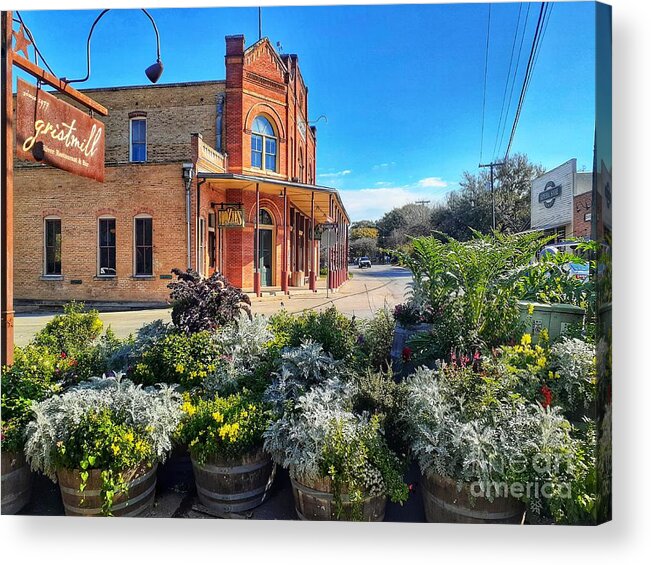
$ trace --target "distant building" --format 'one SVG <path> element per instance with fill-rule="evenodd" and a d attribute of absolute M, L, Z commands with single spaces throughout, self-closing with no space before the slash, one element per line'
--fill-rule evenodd
<path fill-rule="evenodd" d="M 591 238 L 592 229 L 592 204 L 593 198 L 592 191 L 593 177 L 592 172 L 576 172 L 576 159 L 571 159 L 566 162 L 540 176 L 532 182 L 531 199 L 531 229 L 543 230 L 548 234 L 555 234 L 558 241 L 571 237 Z"/>
<path fill-rule="evenodd" d="M 319 271 L 319 227 L 326 222 L 330 227 L 330 288 L 336 288 L 347 279 L 347 239 L 349 219 L 337 190 L 316 185 L 316 128 L 308 124 L 308 89 L 303 80 L 296 55 L 277 53 L 266 37 L 246 48 L 243 35 L 226 37 L 226 80 L 143 86 L 90 89 L 83 92 L 109 109 L 106 119 L 105 180 L 104 184 L 37 163 L 17 162 L 15 169 L 15 298 L 19 301 L 62 302 L 72 300 L 94 301 L 159 302 L 167 300 L 172 268 L 192 268 L 207 276 L 221 270 L 236 287 L 259 294 L 266 286 L 285 292 L 291 287 L 315 286 Z M 189 184 L 183 178 L 184 165 L 195 173 Z"/>

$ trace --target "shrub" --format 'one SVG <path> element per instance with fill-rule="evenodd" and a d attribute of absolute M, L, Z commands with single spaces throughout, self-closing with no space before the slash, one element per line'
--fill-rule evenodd
<path fill-rule="evenodd" d="M 391 356 L 391 351 L 395 329 L 395 320 L 387 308 L 380 310 L 367 322 L 362 325 L 363 332 L 358 339 L 359 347 L 364 357 L 363 363 L 365 367 L 369 362 L 371 367 L 377 369 L 385 369 L 389 367 Z"/>
<path fill-rule="evenodd" d="M 65 352 L 68 356 L 77 357 L 78 353 L 93 345 L 95 341 L 102 333 L 103 325 L 96 310 L 84 311 L 84 304 L 73 301 L 65 305 L 63 315 L 57 315 L 40 330 L 33 339 L 34 345 L 45 346 L 58 353 Z"/>
<path fill-rule="evenodd" d="M 204 382 L 204 389 L 223 395 L 235 392 L 243 387 L 254 389 L 258 392 L 262 392 L 270 383 L 270 376 L 275 367 L 279 352 L 273 345 L 273 335 L 269 329 L 267 321 L 263 316 L 254 316 L 250 318 L 242 313 L 237 321 L 231 322 L 217 330 L 215 337 L 222 351 L 221 361 L 217 366 L 214 372 L 210 373 Z"/>
<path fill-rule="evenodd" d="M 2 416 L 1 429 L 1 438 L 2 449 L 7 451 L 18 452 L 22 451 L 25 438 L 25 428 L 33 416 L 31 408 L 32 404 L 43 400 L 60 390 L 60 383 L 71 368 L 71 362 L 69 358 L 51 352 L 49 348 L 43 346 L 29 345 L 24 348 L 16 347 L 14 351 L 14 364 L 2 368 L 1 386 L 1 412 Z"/>
<path fill-rule="evenodd" d="M 102 508 L 103 514 L 110 514 L 113 497 L 126 488 L 121 473 L 136 465 L 162 462 L 171 448 L 171 438 L 178 426 L 181 416 L 181 395 L 165 385 L 155 389 L 143 389 L 118 375 L 114 377 L 86 381 L 60 395 L 51 397 L 33 406 L 35 417 L 28 425 L 25 454 L 33 470 L 42 472 L 55 481 L 58 469 L 80 469 L 82 481 L 80 488 L 83 492 L 90 469 L 100 469 L 103 483 L 100 493 L 103 503 Z"/>
<path fill-rule="evenodd" d="M 232 286 L 222 274 L 216 272 L 207 278 L 202 278 L 197 272 L 190 269 L 185 272 L 173 268 L 172 272 L 176 275 L 178 280 L 167 285 L 171 289 L 172 313 L 172 321 L 177 328 L 183 332 L 189 334 L 207 330 L 211 331 L 230 322 L 236 321 L 242 311 L 250 315 L 250 298 L 242 291 Z"/>
<path fill-rule="evenodd" d="M 144 351 L 129 376 L 138 384 L 149 385 L 160 383 L 172 384 L 176 383 L 187 389 L 200 385 L 207 376 L 216 370 L 218 364 L 222 362 L 222 351 L 218 340 L 212 332 L 203 331 L 189 334 L 175 332 L 167 333 L 161 338 L 152 342 Z"/>
<path fill-rule="evenodd" d="M 543 490 L 540 484 L 547 483 L 554 487 L 553 494 L 559 505 L 572 481 L 581 476 L 576 464 L 577 441 L 570 436 L 571 426 L 562 416 L 558 407 L 542 407 L 540 403 L 527 402 L 516 390 L 518 385 L 517 378 L 494 366 L 478 369 L 470 365 L 465 367 L 445 365 L 436 370 L 419 369 L 407 380 L 408 406 L 405 415 L 410 427 L 411 446 L 423 473 L 432 472 L 465 483 L 477 486 L 481 494 L 491 500 L 499 493 L 492 487 L 496 485 L 538 485 L 538 489 L 526 488 L 520 497 L 538 514 L 550 501 L 539 495 Z"/>
<path fill-rule="evenodd" d="M 244 392 L 224 397 L 216 396 L 211 399 L 200 399 L 194 402 L 187 396 L 183 405 L 184 417 L 179 429 L 179 438 L 188 446 L 193 458 L 202 465 L 214 457 L 219 460 L 236 458 L 257 448 L 261 448 L 263 443 L 263 434 L 271 420 L 271 414 L 265 405 L 254 395 L 248 392 Z"/>
<path fill-rule="evenodd" d="M 428 311 L 427 307 L 419 308 L 414 304 L 410 302 L 396 305 L 394 308 L 393 315 L 396 321 L 403 326 L 410 326 L 422 323 L 429 323 L 432 318 L 432 313 Z"/>
<path fill-rule="evenodd" d="M 332 306 L 320 312 L 311 310 L 298 315 L 292 315 L 283 310 L 270 318 L 270 328 L 280 345 L 298 347 L 303 341 L 310 340 L 321 344 L 325 352 L 331 354 L 335 359 L 350 361 L 353 356 L 359 333 L 355 320 L 347 318 Z"/>

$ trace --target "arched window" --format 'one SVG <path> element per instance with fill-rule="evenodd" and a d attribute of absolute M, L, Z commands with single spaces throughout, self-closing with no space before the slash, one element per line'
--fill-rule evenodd
<path fill-rule="evenodd" d="M 260 209 L 259 216 L 259 223 L 260 225 L 264 225 L 273 226 L 273 219 L 270 213 L 265 209 Z"/>
<path fill-rule="evenodd" d="M 298 170 L 299 168 L 298 175 L 298 179 L 300 183 L 304 182 L 304 177 L 303 154 L 302 148 L 299 149 L 298 164 Z"/>
<path fill-rule="evenodd" d="M 251 146 L 251 165 L 252 167 L 270 171 L 276 171 L 277 139 L 276 134 L 269 120 L 263 116 L 257 116 L 254 120 L 252 125 Z"/>

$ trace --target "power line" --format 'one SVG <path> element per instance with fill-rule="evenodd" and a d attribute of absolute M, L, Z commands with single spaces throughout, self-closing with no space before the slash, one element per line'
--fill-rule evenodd
<path fill-rule="evenodd" d="M 517 20 L 512 45 L 508 69 L 502 97 L 502 101 L 500 115 L 498 123 L 493 151 L 493 155 L 496 155 L 497 151 L 497 145 L 505 107 L 507 90 L 511 79 L 511 72 L 515 48 L 516 42 L 518 35 L 522 9 L 522 1 L 519 5 Z M 515 81 L 515 72 L 512 80 Z"/>
<path fill-rule="evenodd" d="M 518 51 L 518 54 L 514 71 L 513 82 L 512 80 L 509 96 L 505 117 L 502 127 L 502 132 L 500 135 L 500 140 L 497 151 L 499 153 L 503 144 L 507 120 L 508 118 L 513 97 L 514 88 L 520 64 L 521 55 L 528 22 L 530 7 L 530 3 L 527 3 L 527 7 L 523 29 Z"/>
<path fill-rule="evenodd" d="M 530 53 L 523 83 L 515 116 L 509 140 L 505 154 L 505 159 L 507 158 L 514 138 L 524 101 L 531 77 L 535 56 L 538 49 L 540 40 L 544 17 L 547 7 L 547 2 L 542 2 L 540 11 Z"/>
<path fill-rule="evenodd" d="M 481 135 L 480 146 L 480 156 L 479 161 L 481 164 L 483 153 L 484 130 L 485 116 L 486 97 L 487 83 L 488 60 L 489 54 L 490 31 L 491 9 L 491 5 L 489 2 L 488 7 L 487 32 L 486 39 L 485 56 L 484 79 L 483 92 L 482 115 Z"/>

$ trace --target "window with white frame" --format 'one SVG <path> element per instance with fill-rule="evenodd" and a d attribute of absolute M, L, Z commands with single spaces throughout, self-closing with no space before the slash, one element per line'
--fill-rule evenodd
<path fill-rule="evenodd" d="M 57 217 L 49 217 L 44 219 L 44 276 L 58 276 L 62 274 L 61 261 L 61 219 Z"/>
<path fill-rule="evenodd" d="M 277 136 L 271 123 L 265 116 L 257 116 L 254 120 L 252 125 L 251 144 L 251 167 L 271 171 L 276 171 L 277 161 Z"/>
<path fill-rule="evenodd" d="M 147 159 L 147 123 L 145 117 L 135 117 L 130 119 L 130 162 L 145 162 Z"/>
<path fill-rule="evenodd" d="M 135 276 L 153 276 L 153 222 L 151 216 L 145 215 L 139 215 L 134 220 L 134 272 Z"/>
<path fill-rule="evenodd" d="M 98 276 L 103 277 L 113 277 L 117 275 L 116 266 L 116 218 L 103 217 L 98 219 Z"/>
<path fill-rule="evenodd" d="M 206 228 L 205 219 L 202 217 L 199 218 L 198 233 L 198 254 L 197 269 L 198 273 L 202 276 L 204 275 L 205 263 L 205 232 Z"/>

